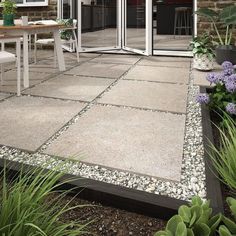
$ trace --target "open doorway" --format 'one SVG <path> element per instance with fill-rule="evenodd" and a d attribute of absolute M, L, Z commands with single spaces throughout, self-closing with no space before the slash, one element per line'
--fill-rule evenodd
<path fill-rule="evenodd" d="M 59 17 L 64 18 L 68 16 L 78 19 L 78 44 L 81 52 L 106 51 L 115 50 L 119 52 L 123 51 L 136 53 L 144 55 L 152 55 L 152 1 L 148 0 L 59 0 Z"/>
<path fill-rule="evenodd" d="M 96 51 L 109 51 L 120 52 L 129 51 L 146 55 L 164 55 L 187 56 L 191 56 L 192 54 L 188 47 L 189 42 L 196 33 L 196 19 L 193 15 L 193 11 L 196 10 L 196 4 L 197 0 L 58 0 L 61 6 L 57 9 L 61 9 L 60 17 L 72 17 L 78 19 L 78 38 L 81 51 L 85 52 Z"/>

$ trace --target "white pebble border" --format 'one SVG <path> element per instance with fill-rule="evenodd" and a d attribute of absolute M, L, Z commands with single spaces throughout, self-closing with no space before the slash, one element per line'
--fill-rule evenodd
<path fill-rule="evenodd" d="M 128 172 L 117 170 L 111 170 L 103 167 L 84 164 L 73 161 L 64 161 L 39 152 L 33 153 L 33 154 L 4 146 L 0 147 L 0 158 L 6 159 L 36 166 L 40 166 L 46 168 L 51 168 L 63 164 L 67 173 L 74 175 L 88 178 L 126 187 L 148 192 L 172 197 L 183 200 L 189 201 L 194 195 L 198 195 L 204 199 L 206 198 L 206 194 L 204 153 L 202 136 L 201 113 L 200 105 L 195 102 L 196 95 L 199 91 L 199 87 L 193 85 L 193 74 L 191 68 L 188 92 L 187 112 L 184 148 L 182 163 L 181 182 L 164 181 L 154 177 L 144 176 Z M 63 128 L 56 138 L 68 128 L 72 124 L 78 120 L 79 116 L 77 116 Z M 82 115 L 90 106 L 89 106 L 79 115 Z M 41 152 L 50 142 L 41 148 Z"/>

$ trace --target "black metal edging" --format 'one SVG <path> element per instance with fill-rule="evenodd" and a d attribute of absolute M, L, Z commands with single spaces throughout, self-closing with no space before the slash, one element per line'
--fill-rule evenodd
<path fill-rule="evenodd" d="M 65 174 L 62 179 L 62 181 L 68 179 L 73 179 L 67 187 L 71 188 L 78 187 L 78 191 L 80 191 L 79 197 L 89 200 L 95 201 L 107 206 L 117 207 L 118 208 L 141 214 L 168 220 L 172 216 L 177 213 L 178 207 L 188 202 L 180 200 L 166 196 L 159 195 L 142 191 L 124 187 L 103 182 L 86 178 Z M 19 163 L 19 162 L 0 159 L 0 167 L 6 165 L 8 169 L 15 174 L 22 170 L 27 171 L 34 169 L 35 167 L 31 165 Z M 75 178 L 79 180 L 74 180 Z"/>
<path fill-rule="evenodd" d="M 214 143 L 213 138 L 212 127 L 210 118 L 210 114 L 209 109 L 205 106 L 203 105 L 201 106 L 202 116 L 203 139 L 204 150 L 205 170 L 206 176 L 206 180 L 207 198 L 210 199 L 212 208 L 214 213 L 222 212 L 224 211 L 220 181 L 217 173 L 216 172 L 211 159 L 208 153 L 208 149 L 210 152 L 210 143 Z M 202 93 L 206 93 L 207 91 L 206 87 L 200 87 L 200 92 Z"/>

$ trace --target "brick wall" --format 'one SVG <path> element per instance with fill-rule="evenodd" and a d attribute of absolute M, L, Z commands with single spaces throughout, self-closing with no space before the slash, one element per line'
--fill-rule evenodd
<path fill-rule="evenodd" d="M 198 8 L 200 8 L 207 7 L 217 11 L 223 8 L 233 4 L 236 5 L 236 0 L 198 0 Z M 205 31 L 209 31 L 214 32 L 212 24 L 210 23 L 209 22 L 206 18 L 202 17 L 198 17 L 198 32 L 199 34 Z M 235 29 L 234 36 L 234 40 L 236 43 L 236 31 Z"/>
<path fill-rule="evenodd" d="M 56 19 L 57 17 L 57 0 L 49 0 L 48 2 L 48 6 L 29 7 L 19 7 L 17 8 L 17 12 L 16 19 L 21 17 L 22 16 L 28 16 L 30 21 L 45 19 Z"/>
<path fill-rule="evenodd" d="M 27 16 L 28 16 L 30 21 L 45 19 L 56 19 L 57 17 L 57 0 L 51 0 L 47 1 L 49 2 L 48 6 L 29 7 L 18 7 L 17 12 L 17 17 L 21 17 L 22 15 Z"/>

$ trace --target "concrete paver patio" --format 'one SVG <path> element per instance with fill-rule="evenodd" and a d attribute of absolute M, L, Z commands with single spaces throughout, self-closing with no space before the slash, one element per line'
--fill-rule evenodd
<path fill-rule="evenodd" d="M 138 65 L 155 66 L 161 67 L 159 66 L 166 67 L 173 67 L 184 68 L 188 68 L 190 67 L 191 59 L 189 58 L 171 57 L 147 57 L 149 58 L 145 58 L 139 62 L 138 61 Z"/>
<path fill-rule="evenodd" d="M 135 55 L 81 54 L 81 60 L 78 65 L 75 55 L 64 53 L 68 70 L 61 74 L 53 67 L 52 52 L 49 59 L 44 51 L 36 65 L 31 64 L 30 83 L 30 88 L 23 91 L 24 96 L 8 98 L 0 101 L 0 127 L 1 133 L 0 144 L 35 152 L 43 145 L 47 143 L 43 152 L 65 158 L 72 157 L 76 154 L 83 153 L 83 161 L 91 165 L 99 165 L 122 170 L 134 172 L 141 175 L 148 175 L 180 182 L 185 130 L 186 111 L 190 63 L 190 59 L 162 57 L 143 57 Z M 15 92 L 15 76 L 13 71 L 8 71 L 10 87 L 0 86 L 0 92 Z M 69 124 L 68 129 L 61 133 L 60 131 L 72 119 L 76 121 Z M 4 98 L 5 94 L 0 93 L 0 99 Z M 89 105 L 86 110 L 82 110 L 88 103 Z M 57 139 L 50 139 L 56 134 Z"/>
<path fill-rule="evenodd" d="M 56 77 L 26 91 L 27 94 L 51 97 L 67 99 L 86 101 L 91 101 L 94 99 L 110 85 L 115 80 L 111 79 L 107 79 L 91 77 L 75 76 L 65 75 L 61 75 Z"/>
<path fill-rule="evenodd" d="M 52 135 L 66 123 L 85 106 L 85 104 L 77 103 L 70 101 L 63 101 L 52 99 L 33 97 L 24 96 L 20 97 L 13 97 L 0 103 L 0 128 L 1 132 L 0 139 L 0 144 L 30 151 L 35 151 Z"/>
<path fill-rule="evenodd" d="M 149 112 L 142 110 L 119 108 L 121 107 L 99 106 L 93 107 L 80 118 L 78 123 L 74 124 L 51 145 L 44 151 L 48 154 L 81 160 L 85 162 L 100 165 L 117 169 L 139 173 L 146 175 L 157 176 L 161 178 L 168 179 L 176 181 L 180 181 L 181 171 L 183 140 L 179 138 L 184 136 L 184 129 L 185 115 L 174 115 L 169 113 Z M 79 152 L 83 153 L 82 160 Z"/>
<path fill-rule="evenodd" d="M 171 68 L 165 67 L 145 66 L 141 66 L 137 65 L 137 66 L 130 70 L 126 76 L 125 75 L 125 79 L 136 80 L 155 81 L 155 82 L 174 83 L 187 84 L 189 79 L 189 71 L 182 68 Z"/>
<path fill-rule="evenodd" d="M 118 78 L 124 74 L 131 66 L 132 65 L 120 64 L 111 64 L 103 63 L 105 64 L 99 63 L 88 63 L 90 62 L 82 64 L 80 67 L 76 67 L 66 72 L 66 74 L 73 75 L 92 76 L 96 77 L 113 78 Z"/>
<path fill-rule="evenodd" d="M 129 106 L 142 108 L 153 109 L 164 111 L 169 111 L 179 113 L 186 113 L 187 85 L 182 85 L 163 83 L 157 83 L 142 81 L 138 81 L 120 80 L 114 88 L 103 96 L 98 102 L 101 103 Z"/>
<path fill-rule="evenodd" d="M 10 92 L 15 93 L 16 91 L 16 74 L 17 72 L 13 69 L 14 70 L 10 70 L 4 73 L 4 80 L 3 84 L 0 85 L 0 91 L 6 92 Z M 35 72 L 31 72 L 31 70 L 29 74 L 30 80 L 30 85 L 35 85 L 40 83 L 48 78 L 49 74 L 48 74 L 41 70 L 41 73 Z M 21 87 L 23 90 L 23 83 L 21 83 Z M 22 76 L 23 78 L 23 73 Z"/>
<path fill-rule="evenodd" d="M 10 96 L 10 94 L 2 93 L 0 91 L 0 100 L 1 100 Z"/>

